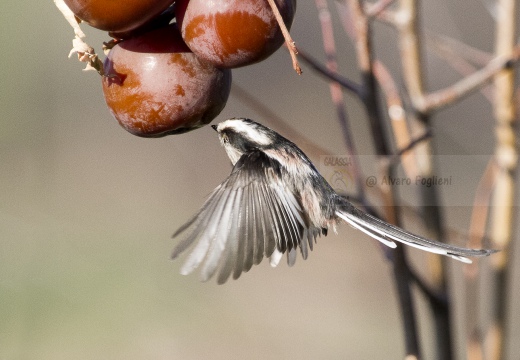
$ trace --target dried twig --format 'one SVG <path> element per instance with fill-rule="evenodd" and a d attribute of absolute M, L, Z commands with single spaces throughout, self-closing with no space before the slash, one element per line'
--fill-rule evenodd
<path fill-rule="evenodd" d="M 78 24 L 82 21 L 81 20 L 77 18 L 67 5 L 65 4 L 64 0 L 54 0 L 55 5 L 65 18 L 69 24 L 73 29 L 76 36 L 80 38 L 84 38 L 86 36 Z"/>
<path fill-rule="evenodd" d="M 296 71 L 298 75 L 302 75 L 302 71 L 297 59 L 298 50 L 297 49 L 295 43 L 292 38 L 287 28 L 281 15 L 277 5 L 276 6 L 275 0 L 267 0 L 272 9 L 274 15 L 278 23 L 283 35 L 285 39 L 285 43 L 289 51 L 292 61 L 294 70 Z"/>
<path fill-rule="evenodd" d="M 73 40 L 73 47 L 69 54 L 69 57 L 76 53 L 80 62 L 84 62 L 87 64 L 84 70 L 94 70 L 103 76 L 104 74 L 103 62 L 100 60 L 93 47 L 87 44 L 84 40 L 86 36 L 81 29 L 79 25 L 80 21 L 68 7 L 63 0 L 54 0 L 56 6 L 74 30 L 75 36 Z"/>

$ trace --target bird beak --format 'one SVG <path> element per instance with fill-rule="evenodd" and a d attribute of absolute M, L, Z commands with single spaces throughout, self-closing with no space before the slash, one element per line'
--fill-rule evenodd
<path fill-rule="evenodd" d="M 217 125 L 211 125 L 211 126 L 214 130 L 218 132 L 217 127 Z"/>

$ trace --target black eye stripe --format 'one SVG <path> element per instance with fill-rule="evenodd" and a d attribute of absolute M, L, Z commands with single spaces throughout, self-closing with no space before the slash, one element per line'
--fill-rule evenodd
<path fill-rule="evenodd" d="M 232 129 L 223 129 L 221 132 L 224 143 L 229 143 L 238 150 L 243 153 L 246 153 L 256 149 L 255 145 L 248 137 L 241 133 L 236 132 Z"/>

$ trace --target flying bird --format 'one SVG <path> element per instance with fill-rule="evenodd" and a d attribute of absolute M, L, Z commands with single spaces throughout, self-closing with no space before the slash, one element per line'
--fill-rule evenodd
<path fill-rule="evenodd" d="M 172 260 L 196 243 L 181 269 L 181 274 L 189 274 L 201 265 L 201 281 L 207 281 L 218 271 L 217 283 L 222 284 L 232 275 L 234 279 L 261 262 L 264 257 L 269 257 L 272 266 L 276 266 L 285 253 L 290 267 L 295 263 L 298 248 L 304 260 L 319 235 L 327 235 L 329 227 L 334 229 L 341 220 L 391 248 L 396 248 L 396 241 L 429 252 L 448 256 L 465 263 L 471 263 L 470 257 L 490 256 L 495 250 L 462 248 L 435 241 L 413 234 L 369 214 L 357 208 L 343 196 L 337 194 L 321 175 L 306 155 L 296 145 L 273 130 L 249 119 L 241 118 L 232 118 L 213 126 L 233 166 L 231 174 L 210 195 L 198 213 L 176 231 L 173 237 L 185 235 L 172 252 Z"/>

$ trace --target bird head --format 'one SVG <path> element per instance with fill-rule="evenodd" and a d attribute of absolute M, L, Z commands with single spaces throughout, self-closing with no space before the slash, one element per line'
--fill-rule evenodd
<path fill-rule="evenodd" d="M 272 147 L 276 139 L 277 134 L 268 128 L 249 119 L 243 118 L 234 118 L 223 121 L 217 125 L 212 125 L 212 127 L 218 133 L 221 144 L 225 149 L 232 163 L 235 164 L 243 154 L 256 150 L 261 150 Z"/>

